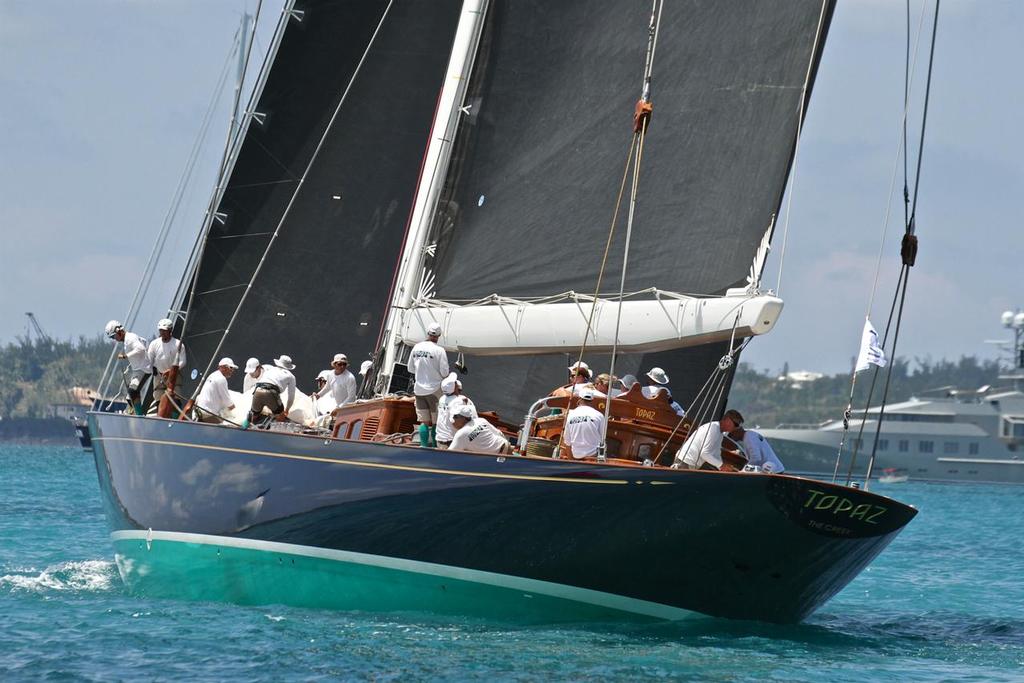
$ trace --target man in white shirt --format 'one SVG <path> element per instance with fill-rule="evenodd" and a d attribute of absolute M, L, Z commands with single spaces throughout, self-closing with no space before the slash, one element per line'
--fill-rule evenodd
<path fill-rule="evenodd" d="M 453 413 L 453 423 L 456 430 L 448 450 L 480 453 L 505 454 L 511 453 L 511 446 L 500 431 L 483 418 L 477 417 L 473 407 L 465 405 L 460 407 Z"/>
<path fill-rule="evenodd" d="M 243 430 L 260 419 L 259 428 L 268 429 L 272 420 L 282 420 L 286 419 L 295 399 L 297 389 L 295 378 L 291 371 L 296 367 L 289 356 L 283 355 L 274 360 L 274 366 L 264 366 L 253 392 L 252 404 L 249 416 L 243 423 Z M 271 419 L 261 420 L 264 407 L 269 409 L 272 415 Z M 286 400 L 282 400 L 283 393 L 287 395 Z"/>
<path fill-rule="evenodd" d="M 411 349 L 408 367 L 415 377 L 414 389 L 417 418 L 419 422 L 419 437 L 421 447 L 436 447 L 436 433 L 435 426 L 437 418 L 438 402 L 441 395 L 441 382 L 450 373 L 446 352 L 437 342 L 442 333 L 440 324 L 433 322 L 427 328 L 427 340 L 418 343 Z"/>
<path fill-rule="evenodd" d="M 474 418 L 478 416 L 473 403 L 468 397 L 462 394 L 462 383 L 457 378 L 456 373 L 451 373 L 442 382 L 441 387 L 444 395 L 439 399 L 436 429 L 436 442 L 438 448 L 448 448 L 454 436 L 455 431 L 453 419 L 454 412 L 465 405 L 472 408 Z"/>
<path fill-rule="evenodd" d="M 117 357 L 128 362 L 128 367 L 124 377 L 128 393 L 129 403 L 135 415 L 143 415 L 142 405 L 141 388 L 149 374 L 151 367 L 148 356 L 148 347 L 146 339 L 132 332 L 127 332 L 119 321 L 111 320 L 106 324 L 105 333 L 111 339 L 124 344 L 124 349 Z"/>
<path fill-rule="evenodd" d="M 196 410 L 201 423 L 220 424 L 224 421 L 221 416 L 225 411 L 233 409 L 234 405 L 229 392 L 227 381 L 238 367 L 231 358 L 225 357 L 218 362 L 218 371 L 211 374 L 204 382 L 195 403 Z"/>
<path fill-rule="evenodd" d="M 566 417 L 563 443 L 569 448 L 573 458 L 578 459 L 595 456 L 604 437 L 606 420 L 604 414 L 591 405 L 596 393 L 592 390 L 586 388 L 579 391 L 579 404 L 569 412 Z"/>
<path fill-rule="evenodd" d="M 706 465 L 715 469 L 734 471 L 734 467 L 723 463 L 721 452 L 723 440 L 723 435 L 742 425 L 743 417 L 736 410 L 727 410 L 720 421 L 706 423 L 694 430 L 676 453 L 673 468 L 692 469 L 701 469 Z"/>
<path fill-rule="evenodd" d="M 263 374 L 266 369 L 273 366 L 261 364 L 257 358 L 252 357 L 247 360 L 244 370 L 245 372 L 243 379 L 243 393 L 247 394 L 252 393 Z"/>
<path fill-rule="evenodd" d="M 153 390 L 154 400 L 158 401 L 158 417 L 170 418 L 175 411 L 171 397 L 173 397 L 179 374 L 186 364 L 186 356 L 184 344 L 172 335 L 173 322 L 167 318 L 159 320 L 157 328 L 159 336 L 150 342 L 147 352 L 149 365 L 154 368 L 156 374 Z"/>
<path fill-rule="evenodd" d="M 756 431 L 750 430 L 744 430 L 741 426 L 729 432 L 729 437 L 737 443 L 741 445 L 750 465 L 757 466 L 761 472 L 779 474 L 784 472 L 785 468 L 765 437 Z"/>
<path fill-rule="evenodd" d="M 685 416 L 685 411 L 673 398 L 667 386 L 669 382 L 668 374 L 658 367 L 654 367 L 647 373 L 647 377 L 652 380 L 653 384 L 643 387 L 642 392 L 646 398 L 651 399 L 661 396 L 668 402 L 677 415 L 681 417 Z"/>
<path fill-rule="evenodd" d="M 355 401 L 357 392 L 357 386 L 355 378 L 348 369 L 348 360 L 346 354 L 335 354 L 331 364 L 333 370 L 327 374 L 327 385 L 321 388 L 314 394 L 314 398 L 321 398 L 331 391 L 337 408 Z"/>

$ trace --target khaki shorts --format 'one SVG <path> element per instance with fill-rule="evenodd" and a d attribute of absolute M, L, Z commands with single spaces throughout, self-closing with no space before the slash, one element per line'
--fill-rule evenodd
<path fill-rule="evenodd" d="M 168 387 L 167 382 L 167 377 L 161 373 L 155 375 L 153 386 L 153 393 L 154 403 L 158 403 L 167 392 Z"/>
<path fill-rule="evenodd" d="M 415 405 L 417 418 L 420 423 L 436 423 L 438 410 L 438 404 L 441 393 L 440 388 L 436 393 L 423 396 L 415 395 Z"/>
<path fill-rule="evenodd" d="M 199 408 L 195 408 L 199 417 L 198 421 L 203 423 L 212 424 L 221 424 L 225 421 L 219 416 Z"/>
<path fill-rule="evenodd" d="M 251 406 L 251 413 L 255 415 L 260 415 L 266 406 L 274 416 L 283 413 L 284 408 L 279 391 L 257 387 L 254 391 Z"/>

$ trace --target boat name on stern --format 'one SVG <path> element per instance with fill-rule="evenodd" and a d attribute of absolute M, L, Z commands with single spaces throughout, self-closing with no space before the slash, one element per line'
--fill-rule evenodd
<path fill-rule="evenodd" d="M 769 488 L 768 496 L 773 505 L 789 519 L 812 532 L 828 536 L 853 538 L 883 535 L 900 526 L 898 513 L 894 518 L 889 506 L 866 501 L 855 493 L 851 495 L 815 488 L 780 486 Z"/>

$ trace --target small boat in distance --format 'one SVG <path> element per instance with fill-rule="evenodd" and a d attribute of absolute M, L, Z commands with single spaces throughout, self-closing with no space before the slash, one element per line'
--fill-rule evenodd
<path fill-rule="evenodd" d="M 910 477 L 906 474 L 906 470 L 895 468 L 885 468 L 882 475 L 879 478 L 879 483 L 886 484 L 891 484 L 904 483 L 908 481 Z"/>

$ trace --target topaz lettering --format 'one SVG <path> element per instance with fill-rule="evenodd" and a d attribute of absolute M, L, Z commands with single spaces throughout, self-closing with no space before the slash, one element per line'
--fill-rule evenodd
<path fill-rule="evenodd" d="M 866 503 L 855 505 L 850 499 L 833 494 L 826 495 L 823 491 L 811 490 L 803 507 L 825 512 L 831 511 L 834 516 L 842 515 L 847 516 L 851 519 L 858 519 L 870 524 L 877 524 L 879 518 L 887 511 L 887 507 Z"/>

